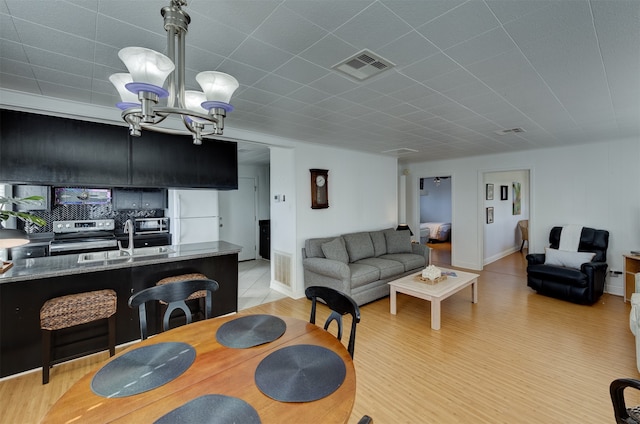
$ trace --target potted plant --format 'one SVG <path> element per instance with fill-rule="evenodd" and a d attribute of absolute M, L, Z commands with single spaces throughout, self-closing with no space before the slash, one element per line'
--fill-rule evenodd
<path fill-rule="evenodd" d="M 0 249 L 15 247 L 29 243 L 28 235 L 23 231 L 16 229 L 8 229 L 3 227 L 2 222 L 6 221 L 12 217 L 14 217 L 23 221 L 33 223 L 39 226 L 46 225 L 46 221 L 41 218 L 24 212 L 9 210 L 4 210 L 5 206 L 14 204 L 19 205 L 28 204 L 44 200 L 41 196 L 33 196 L 22 198 L 15 198 L 0 196 Z M 11 262 L 2 261 L 0 269 L 0 273 L 4 272 L 12 266 Z"/>

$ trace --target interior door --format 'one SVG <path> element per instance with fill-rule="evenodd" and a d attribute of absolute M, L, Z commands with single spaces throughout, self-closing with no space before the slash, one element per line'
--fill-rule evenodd
<path fill-rule="evenodd" d="M 238 177 L 238 190 L 224 191 L 219 191 L 219 203 L 220 229 L 219 234 L 221 240 L 242 246 L 242 250 L 239 254 L 238 261 L 243 261 L 256 259 L 258 230 L 257 223 L 257 202 L 256 179 L 249 177 Z"/>

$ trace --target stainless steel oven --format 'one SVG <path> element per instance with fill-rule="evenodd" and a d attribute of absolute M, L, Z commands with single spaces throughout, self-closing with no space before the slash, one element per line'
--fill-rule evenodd
<path fill-rule="evenodd" d="M 169 233 L 169 218 L 163 217 L 161 218 L 136 218 L 134 222 L 135 226 L 135 234 L 137 235 L 148 234 Z"/>
<path fill-rule="evenodd" d="M 96 220 L 54 221 L 53 226 L 54 238 L 49 245 L 49 254 L 52 256 L 56 255 L 80 253 L 85 253 L 98 250 L 106 250 L 117 249 L 117 241 L 114 232 L 114 219 L 99 219 Z"/>

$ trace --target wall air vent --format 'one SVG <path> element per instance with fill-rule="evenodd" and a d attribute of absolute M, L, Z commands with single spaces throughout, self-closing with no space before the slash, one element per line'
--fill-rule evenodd
<path fill-rule="evenodd" d="M 394 67 L 395 65 L 389 61 L 367 50 L 363 50 L 355 55 L 341 62 L 332 68 L 340 71 L 357 80 L 362 81 Z"/>
<path fill-rule="evenodd" d="M 395 149 L 387 150 L 380 153 L 385 154 L 389 154 L 397 156 L 400 156 L 418 152 L 418 150 L 416 150 L 408 148 L 397 148 Z"/>
<path fill-rule="evenodd" d="M 507 129 L 495 131 L 496 134 L 501 135 L 505 135 L 510 134 L 526 132 L 525 131 L 523 128 L 513 128 L 511 129 Z"/>

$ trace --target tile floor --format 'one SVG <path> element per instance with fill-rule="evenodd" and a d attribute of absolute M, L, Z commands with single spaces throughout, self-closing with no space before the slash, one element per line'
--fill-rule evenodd
<path fill-rule="evenodd" d="M 239 262 L 238 267 L 239 276 L 238 283 L 238 310 L 240 311 L 247 308 L 280 299 L 286 296 L 274 290 L 270 290 L 270 262 L 263 259 Z"/>

